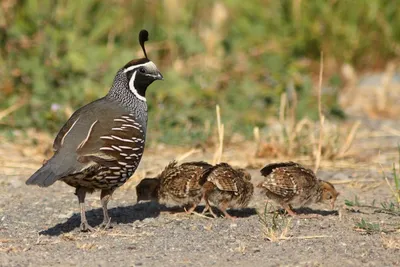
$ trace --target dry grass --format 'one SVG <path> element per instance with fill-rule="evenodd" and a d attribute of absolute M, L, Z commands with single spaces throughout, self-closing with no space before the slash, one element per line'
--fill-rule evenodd
<path fill-rule="evenodd" d="M 320 67 L 319 77 L 318 90 L 318 110 L 320 126 L 319 133 L 318 145 L 316 150 L 314 150 L 315 159 L 315 163 L 314 172 L 317 172 L 320 165 L 321 159 L 321 154 L 323 138 L 323 134 L 325 117 L 322 113 L 321 95 L 322 87 L 323 67 L 323 52 L 321 52 Z"/>
<path fill-rule="evenodd" d="M 0 122 L 6 117 L 15 111 L 24 106 L 28 102 L 28 98 L 26 97 L 22 97 L 19 101 L 7 108 L 1 111 L 0 112 Z"/>
<path fill-rule="evenodd" d="M 297 157 L 303 154 L 307 156 L 314 161 L 314 171 L 317 172 L 320 166 L 322 158 L 332 160 L 346 157 L 349 150 L 356 136 L 357 131 L 361 124 L 360 120 L 355 122 L 347 133 L 343 134 L 339 124 L 327 121 L 323 113 L 322 100 L 321 101 L 322 93 L 323 67 L 323 54 L 321 53 L 319 80 L 317 88 L 317 100 L 319 121 L 315 122 L 307 118 L 303 118 L 298 121 L 296 120 L 298 99 L 295 89 L 291 90 L 290 102 L 286 93 L 282 93 L 279 111 L 279 120 L 269 120 L 269 129 L 271 129 L 266 135 L 264 143 L 258 128 L 254 128 L 253 134 L 257 145 L 256 157 L 274 157 L 278 158 L 285 157 Z"/>
<path fill-rule="evenodd" d="M 276 211 L 275 207 L 269 206 L 267 202 L 263 212 L 264 213 L 258 213 L 260 223 L 262 228 L 262 232 L 265 238 L 269 241 L 273 242 L 277 242 L 281 240 L 285 240 L 289 239 L 288 235 L 291 227 L 291 223 L 292 219 Z"/>
<path fill-rule="evenodd" d="M 224 124 L 221 123 L 220 109 L 219 105 L 216 105 L 216 109 L 217 125 L 218 141 L 219 141 L 216 149 L 212 163 L 215 164 L 220 163 L 222 158 L 223 151 L 224 133 Z"/>
<path fill-rule="evenodd" d="M 382 234 L 381 238 L 382 242 L 382 243 L 385 248 L 392 249 L 400 250 L 400 236 L 387 236 L 386 234 Z"/>

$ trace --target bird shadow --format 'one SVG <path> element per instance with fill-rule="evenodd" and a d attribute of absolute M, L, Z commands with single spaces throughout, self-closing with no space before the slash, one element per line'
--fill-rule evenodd
<path fill-rule="evenodd" d="M 337 216 L 339 215 L 338 211 L 334 210 L 324 210 L 312 209 L 307 207 L 304 207 L 300 208 L 292 209 L 299 215 L 311 215 L 313 214 L 323 216 L 330 216 L 332 215 Z M 271 211 L 272 213 L 277 211 L 282 214 L 286 214 L 287 212 L 283 209 L 279 209 L 275 211 Z"/>
<path fill-rule="evenodd" d="M 138 220 L 143 220 L 147 218 L 154 218 L 158 216 L 163 209 L 162 207 L 153 202 L 146 202 L 144 203 L 138 203 L 134 205 L 127 206 L 121 207 L 117 207 L 109 209 L 109 214 L 111 218 L 111 224 L 129 224 L 134 222 Z M 81 219 L 79 213 L 74 213 L 66 222 L 60 223 L 50 228 L 38 233 L 41 235 L 56 236 L 73 231 L 80 227 Z M 89 224 L 94 227 L 99 226 L 103 221 L 103 212 L 101 208 L 97 208 L 86 212 L 86 216 Z"/>
<path fill-rule="evenodd" d="M 180 213 L 184 212 L 183 208 L 177 207 L 167 207 L 154 202 L 141 202 L 134 205 L 113 208 L 108 210 L 110 215 L 112 224 L 129 224 L 139 220 L 143 220 L 147 218 L 154 218 L 159 216 L 161 212 Z M 75 212 L 66 222 L 60 223 L 45 230 L 39 232 L 39 235 L 56 236 L 79 229 L 81 221 L 80 214 Z M 101 208 L 97 208 L 86 212 L 86 217 L 89 224 L 93 227 L 99 226 L 103 221 L 103 212 Z M 245 208 L 243 209 L 232 209 L 228 210 L 228 213 L 233 216 L 240 218 L 245 218 L 258 214 L 255 208 Z M 194 210 L 199 213 L 203 212 L 204 206 L 199 206 Z M 222 212 L 214 208 L 214 212 L 219 216 L 223 216 Z"/>
<path fill-rule="evenodd" d="M 257 215 L 257 210 L 254 208 L 245 208 L 241 209 L 231 209 L 227 210 L 228 214 L 234 217 L 239 218 L 245 218 L 250 217 L 254 215 Z M 213 212 L 219 217 L 224 217 L 223 213 L 219 210 L 217 208 L 213 207 Z"/>
<path fill-rule="evenodd" d="M 326 210 L 312 209 L 307 207 L 304 207 L 296 209 L 296 212 L 299 214 L 306 214 L 304 215 L 312 214 L 316 214 L 322 216 L 330 216 L 332 215 L 337 216 L 339 215 L 338 211 L 334 210 Z"/>

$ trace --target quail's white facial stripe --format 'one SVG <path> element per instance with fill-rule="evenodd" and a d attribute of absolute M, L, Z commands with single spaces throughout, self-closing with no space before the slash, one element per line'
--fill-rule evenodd
<path fill-rule="evenodd" d="M 129 67 L 124 70 L 124 73 L 126 73 L 130 71 L 143 66 L 147 68 L 146 69 L 152 72 L 154 72 L 158 71 L 158 70 L 155 64 L 151 61 L 147 62 L 143 64 L 139 64 L 135 65 Z"/>
<path fill-rule="evenodd" d="M 135 81 L 137 71 L 134 71 L 134 72 L 129 82 L 129 88 L 132 93 L 139 99 L 143 101 L 146 101 L 146 98 L 140 95 L 134 85 L 134 79 Z M 136 66 L 135 67 L 136 69 Z"/>

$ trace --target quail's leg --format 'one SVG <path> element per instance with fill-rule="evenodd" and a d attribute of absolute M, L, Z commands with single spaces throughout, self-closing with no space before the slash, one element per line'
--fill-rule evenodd
<path fill-rule="evenodd" d="M 217 217 L 213 211 L 211 206 L 208 200 L 208 199 L 205 198 L 206 206 L 203 211 L 202 214 L 203 214 L 207 211 L 209 211 L 211 215 L 215 218 L 217 218 Z"/>
<path fill-rule="evenodd" d="M 112 228 L 111 223 L 110 225 L 111 219 L 108 214 L 108 210 L 107 207 L 108 203 L 111 198 L 113 191 L 114 190 L 103 189 L 101 192 L 100 196 L 103 212 L 103 221 L 100 227 L 104 227 L 105 229 Z"/>
<path fill-rule="evenodd" d="M 226 210 L 228 207 L 228 202 L 224 202 L 220 204 L 219 208 L 223 213 L 226 219 L 227 218 L 231 219 L 233 220 L 237 218 L 235 216 L 231 216 Z"/>
<path fill-rule="evenodd" d="M 196 203 L 192 203 L 192 206 L 188 209 L 186 210 L 185 208 L 185 210 L 187 214 L 191 214 L 195 209 L 197 206 L 197 204 Z"/>
<path fill-rule="evenodd" d="M 81 220 L 80 229 L 83 232 L 89 231 L 93 231 L 94 230 L 88 223 L 86 218 L 85 209 L 85 200 L 86 192 L 84 188 L 80 187 L 79 186 L 76 190 L 75 194 L 77 195 L 80 207 Z"/>
<path fill-rule="evenodd" d="M 294 217 L 297 216 L 297 213 L 293 211 L 291 205 L 290 205 L 286 203 L 280 203 L 282 207 L 286 210 L 289 215 Z"/>

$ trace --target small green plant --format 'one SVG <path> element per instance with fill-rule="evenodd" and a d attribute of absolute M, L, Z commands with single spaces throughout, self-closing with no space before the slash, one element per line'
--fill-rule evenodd
<path fill-rule="evenodd" d="M 390 180 L 384 171 L 383 172 L 384 177 L 387 184 L 389 188 L 392 193 L 394 199 L 392 200 L 386 201 L 381 203 L 382 208 L 382 212 L 388 213 L 394 215 L 400 215 L 400 180 L 399 175 L 400 177 L 400 172 L 397 170 L 396 165 L 397 164 L 393 163 L 392 170 L 393 182 L 394 180 L 394 187 L 392 184 Z M 400 165 L 400 145 L 398 145 L 398 153 L 399 167 Z"/>
<path fill-rule="evenodd" d="M 392 172 L 395 186 L 394 187 L 394 188 L 389 184 L 391 190 L 394 196 L 398 207 L 400 204 L 400 181 L 399 177 L 400 173 L 396 170 L 396 166 L 394 162 L 393 164 L 393 168 Z M 400 167 L 400 146 L 398 143 L 398 152 L 399 158 L 398 156 L 399 165 Z"/>
<path fill-rule="evenodd" d="M 362 205 L 360 203 L 357 196 L 355 196 L 354 199 L 354 201 L 348 200 L 346 198 L 345 203 L 345 205 L 349 207 L 354 207 L 354 206 L 358 207 Z"/>
<path fill-rule="evenodd" d="M 381 208 L 382 206 L 381 212 L 386 213 L 393 215 L 395 215 L 400 216 L 400 208 L 399 204 L 391 201 L 386 201 L 381 203 Z"/>
<path fill-rule="evenodd" d="M 355 224 L 355 229 L 366 233 L 369 234 L 380 232 L 381 232 L 381 230 L 379 224 L 375 223 L 372 223 L 368 222 L 362 218 L 361 221 Z"/>
<path fill-rule="evenodd" d="M 288 234 L 290 229 L 291 223 L 291 218 L 289 218 L 284 214 L 283 214 L 278 211 L 272 206 L 267 203 L 264 208 L 263 213 L 258 213 L 259 219 L 259 223 L 260 221 L 262 227 L 262 231 L 264 235 L 268 240 L 272 242 L 276 242 L 280 240 L 284 240 L 289 239 Z"/>

